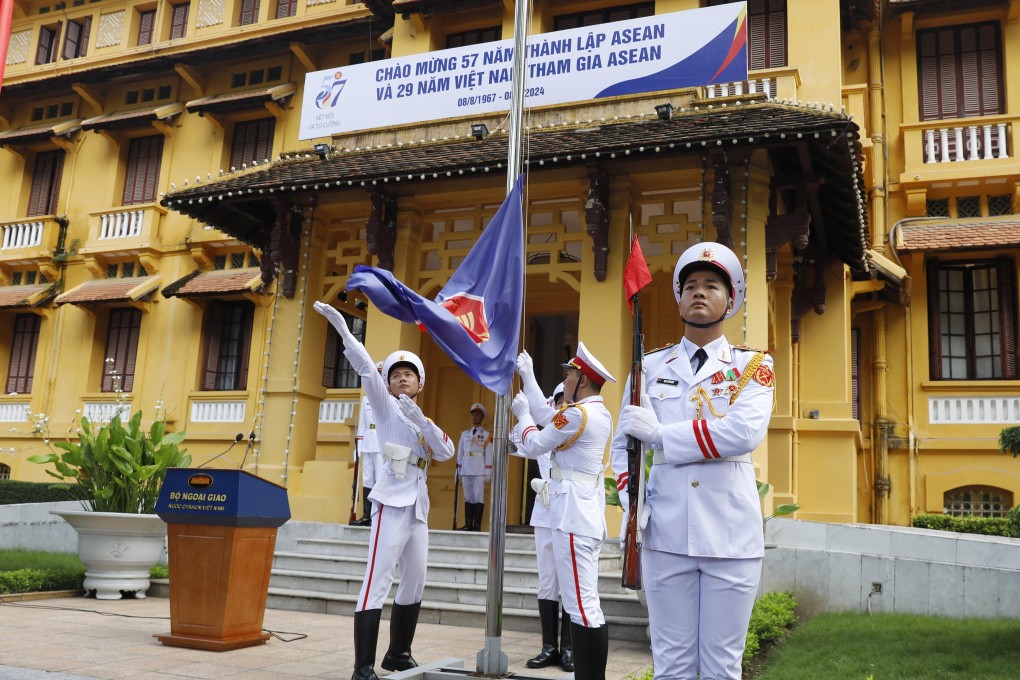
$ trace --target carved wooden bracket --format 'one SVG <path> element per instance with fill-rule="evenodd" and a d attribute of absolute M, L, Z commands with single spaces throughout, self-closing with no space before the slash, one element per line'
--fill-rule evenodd
<path fill-rule="evenodd" d="M 809 238 L 811 221 L 809 213 L 805 210 L 783 215 L 769 215 L 766 224 L 766 275 L 768 280 L 775 280 L 777 276 L 777 263 L 779 250 L 787 243 L 792 241 L 795 249 L 802 250 L 807 247 Z"/>
<path fill-rule="evenodd" d="M 366 226 L 367 236 L 367 248 L 369 253 L 377 257 L 381 268 L 392 271 L 394 266 L 394 251 L 396 239 L 396 221 L 397 203 L 396 199 L 391 193 L 379 188 L 372 188 L 367 190 L 371 201 L 371 213 Z"/>
<path fill-rule="evenodd" d="M 730 170 L 725 151 L 718 149 L 711 151 L 711 159 L 714 170 L 714 184 L 712 192 L 712 220 L 716 233 L 716 241 L 732 249 L 733 245 L 731 227 L 733 207 L 731 191 L 731 183 Z"/>
<path fill-rule="evenodd" d="M 813 309 L 816 314 L 821 315 L 826 311 L 826 288 L 824 280 L 825 263 L 820 261 L 813 263 L 813 282 L 810 286 L 807 281 L 811 271 L 812 263 L 806 262 L 795 265 L 794 286 L 791 298 L 791 340 L 793 344 L 799 342 L 801 327 L 801 319 L 809 311 Z"/>
<path fill-rule="evenodd" d="M 278 199 L 274 202 L 276 210 L 276 217 L 273 228 L 268 238 L 267 246 L 263 251 L 269 253 L 269 257 L 263 257 L 261 269 L 263 282 L 268 285 L 274 277 L 274 271 L 279 271 L 282 275 L 282 294 L 289 299 L 293 299 L 296 291 L 297 271 L 299 259 L 301 230 L 303 219 L 303 215 L 300 209 L 288 201 Z"/>
<path fill-rule="evenodd" d="M 607 263 L 609 251 L 609 178 L 598 161 L 588 160 L 587 165 L 589 188 L 588 198 L 585 204 L 585 216 L 587 224 L 587 233 L 593 238 L 594 266 L 595 280 L 604 281 L 607 273 Z"/>

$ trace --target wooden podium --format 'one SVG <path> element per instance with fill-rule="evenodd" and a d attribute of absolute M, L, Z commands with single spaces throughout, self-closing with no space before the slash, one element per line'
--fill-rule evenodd
<path fill-rule="evenodd" d="M 285 488 L 243 471 L 228 469 L 198 469 L 175 468 L 168 470 L 155 511 L 168 525 L 171 630 L 169 634 L 154 636 L 165 645 L 216 651 L 222 651 L 263 644 L 271 637 L 262 630 L 277 531 L 291 516 Z"/>

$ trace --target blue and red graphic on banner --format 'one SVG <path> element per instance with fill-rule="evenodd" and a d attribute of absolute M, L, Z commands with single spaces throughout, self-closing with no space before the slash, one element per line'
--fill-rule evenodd
<path fill-rule="evenodd" d="M 498 211 L 448 282 L 433 300 L 426 299 L 395 278 L 390 271 L 358 264 L 348 281 L 347 290 L 361 290 L 383 313 L 405 322 L 419 324 L 455 363 L 481 385 L 502 396 L 509 393 L 515 370 L 522 311 L 524 275 L 524 249 L 522 203 L 522 175 L 516 182 Z"/>

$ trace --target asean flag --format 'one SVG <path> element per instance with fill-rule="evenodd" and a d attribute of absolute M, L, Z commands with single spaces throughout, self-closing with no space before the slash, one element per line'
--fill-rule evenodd
<path fill-rule="evenodd" d="M 448 282 L 433 300 L 427 300 L 395 278 L 388 270 L 358 264 L 348 281 L 347 290 L 361 290 L 383 313 L 405 322 L 418 324 L 457 365 L 480 384 L 498 394 L 508 395 L 514 375 L 522 310 L 524 271 L 524 247 L 522 205 L 522 175 L 517 180 L 498 211 Z"/>

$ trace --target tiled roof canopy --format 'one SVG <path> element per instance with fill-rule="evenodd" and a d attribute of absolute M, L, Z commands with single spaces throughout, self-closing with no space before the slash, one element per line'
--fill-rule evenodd
<path fill-rule="evenodd" d="M 279 102 L 291 97 L 296 91 L 296 83 L 285 83 L 280 85 L 205 97 L 187 102 L 186 107 L 188 112 L 202 114 L 207 112 L 222 113 L 251 108 L 270 101 Z"/>
<path fill-rule="evenodd" d="M 0 146 L 26 144 L 46 140 L 55 136 L 70 136 L 81 128 L 81 119 L 70 120 L 42 125 L 22 127 L 0 133 Z"/>
<path fill-rule="evenodd" d="M 133 301 L 140 300 L 159 287 L 160 280 L 157 275 L 147 277 L 139 277 L 88 281 L 61 295 L 56 300 L 57 304 L 69 304 L 83 305 Z"/>
<path fill-rule="evenodd" d="M 32 285 L 4 286 L 0 287 L 0 309 L 4 309 L 38 307 L 52 299 L 58 290 L 51 284 L 37 284 Z"/>
<path fill-rule="evenodd" d="M 156 120 L 166 120 L 180 114 L 185 110 L 183 104 L 177 103 L 153 106 L 130 110 L 120 111 L 91 118 L 82 121 L 81 126 L 83 130 L 108 130 L 138 127 Z"/>
<path fill-rule="evenodd" d="M 430 14 L 434 13 L 472 9 L 502 5 L 504 0 L 393 0 L 392 8 L 395 13 L 405 14 L 416 13 Z"/>
<path fill-rule="evenodd" d="M 985 250 L 1020 246 L 1020 219 L 1016 215 L 1000 220 L 985 219 L 971 220 L 940 220 L 929 222 L 903 225 L 897 234 L 897 250 L 903 252 L 922 251 L 969 250 Z"/>
<path fill-rule="evenodd" d="M 687 111 L 677 111 L 670 120 L 647 117 L 554 126 L 529 132 L 527 170 L 532 173 L 569 166 L 584 166 L 588 158 L 598 158 L 611 174 L 614 161 L 660 161 L 671 155 L 703 154 L 718 147 L 734 153 L 767 147 L 778 172 L 821 175 L 813 223 L 824 232 L 825 247 L 857 271 L 864 269 L 867 232 L 858 126 L 839 112 L 762 100 L 754 103 L 703 105 Z M 262 247 L 275 219 L 274 199 L 282 195 L 295 201 L 321 192 L 364 191 L 365 187 L 387 183 L 393 188 L 438 179 L 506 172 L 507 135 L 495 134 L 478 141 L 470 137 L 333 153 L 321 159 L 311 153 L 275 161 L 252 172 L 240 173 L 171 193 L 164 198 L 162 205 L 214 226 L 246 243 Z"/>
<path fill-rule="evenodd" d="M 254 292 L 263 286 L 261 271 L 257 268 L 238 269 L 203 272 L 197 270 L 166 286 L 162 291 L 163 297 L 197 297 Z"/>
<path fill-rule="evenodd" d="M 919 13 L 944 12 L 958 10 L 971 10 L 983 7 L 1001 5 L 1009 5 L 1010 0 L 889 0 L 889 8 L 895 14 L 909 11 Z"/>

